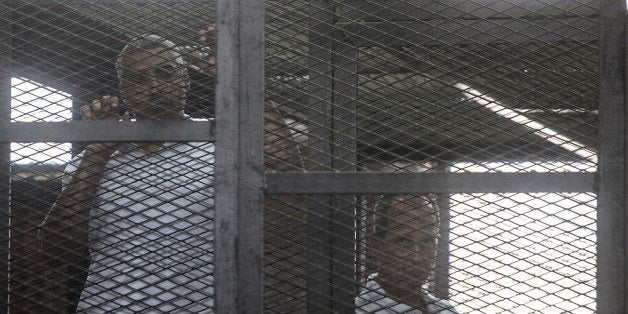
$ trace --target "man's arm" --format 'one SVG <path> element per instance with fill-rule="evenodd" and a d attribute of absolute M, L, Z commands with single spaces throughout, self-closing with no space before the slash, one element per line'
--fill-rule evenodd
<path fill-rule="evenodd" d="M 264 137 L 265 145 L 265 163 L 267 169 L 275 171 L 304 171 L 304 164 L 302 156 L 302 149 L 296 140 L 294 135 L 273 101 L 267 100 L 265 103 L 265 120 L 264 125 L 265 133 Z"/>
<path fill-rule="evenodd" d="M 105 170 L 107 162 L 119 145 L 115 143 L 95 143 L 87 146 L 76 168 L 70 175 L 69 181 L 47 214 L 38 231 L 38 235 L 41 247 L 40 271 L 41 285 L 41 296 L 39 300 L 44 307 L 55 312 L 65 312 L 69 301 L 68 266 L 83 258 L 87 242 L 87 226 L 89 218 L 89 209 L 95 197 L 98 184 Z M 81 107 L 81 113 L 84 119 L 117 119 L 118 101 L 117 97 L 105 97 L 100 101 L 95 101 L 91 105 Z"/>
<path fill-rule="evenodd" d="M 105 166 L 96 159 L 101 158 L 87 151 L 81 161 L 69 184 L 64 189 L 46 216 L 40 227 L 39 234 L 41 249 L 41 263 L 42 271 L 40 277 L 43 281 L 41 287 L 43 305 L 53 311 L 64 311 L 68 303 L 69 286 L 68 279 L 68 266 L 82 258 L 87 240 L 88 209 L 94 197 L 98 181 Z"/>
<path fill-rule="evenodd" d="M 278 108 L 277 104 L 270 100 L 266 100 L 264 104 L 264 114 L 265 168 L 274 171 L 290 171 L 288 170 L 300 171 L 304 170 L 304 164 L 302 156 L 302 149 Z M 198 49 L 182 50 L 183 56 L 190 64 L 203 73 L 212 76 L 216 74 L 216 61 L 215 56 L 211 54 L 216 52 L 216 27 L 212 24 L 210 24 L 204 29 L 199 30 L 199 36 L 198 41 L 200 45 L 205 47 Z M 202 52 L 202 48 L 207 48 L 209 53 Z"/>
<path fill-rule="evenodd" d="M 307 227 L 307 198 L 300 195 L 268 195 L 265 199 L 264 222 L 264 247 L 265 277 L 264 304 L 266 310 L 277 312 L 302 312 L 306 310 L 307 284 L 307 257 L 306 253 Z M 304 171 L 304 167 L 300 144 L 296 141 L 295 136 L 273 101 L 266 101 L 264 119 L 265 137 L 265 169 L 272 171 Z"/>

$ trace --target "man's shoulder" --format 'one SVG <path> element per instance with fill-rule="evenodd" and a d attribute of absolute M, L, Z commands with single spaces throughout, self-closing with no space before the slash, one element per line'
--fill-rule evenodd
<path fill-rule="evenodd" d="M 375 280 L 376 274 L 369 276 L 369 277 L 363 290 L 355 300 L 356 313 L 402 313 L 421 314 L 422 312 L 413 308 L 406 304 L 398 302 L 388 296 L 382 287 Z"/>

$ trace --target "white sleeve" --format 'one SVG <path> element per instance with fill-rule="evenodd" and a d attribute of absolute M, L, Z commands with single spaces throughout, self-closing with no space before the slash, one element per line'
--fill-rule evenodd
<path fill-rule="evenodd" d="M 74 157 L 67 165 L 64 171 L 62 178 L 62 192 L 71 182 L 71 180 L 79 165 L 84 155 L 84 151 Z"/>
<path fill-rule="evenodd" d="M 446 300 L 442 300 L 437 298 L 426 291 L 422 290 L 422 296 L 424 300 L 427 304 L 427 312 L 430 314 L 463 314 L 456 311 L 450 303 L 450 302 Z"/>

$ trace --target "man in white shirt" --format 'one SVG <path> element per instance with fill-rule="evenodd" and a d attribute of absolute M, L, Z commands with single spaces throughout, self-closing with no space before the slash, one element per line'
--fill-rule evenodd
<path fill-rule="evenodd" d="M 87 313 L 140 311 L 148 309 L 164 312 L 185 308 L 201 313 L 211 312 L 213 304 L 213 178 L 214 148 L 212 143 L 181 143 L 144 142 L 140 143 L 90 143 L 66 168 L 62 192 L 48 214 L 41 228 L 42 250 L 51 272 L 45 291 L 49 308 L 54 311 L 64 311 L 68 306 L 68 286 L 64 272 L 67 266 L 79 259 L 87 247 L 91 258 L 88 274 L 78 306 L 78 311 Z M 144 35 L 129 41 L 116 61 L 121 99 L 115 96 L 106 96 L 80 108 L 84 120 L 115 120 L 133 117 L 138 120 L 184 120 L 186 116 L 183 111 L 190 82 L 186 65 L 172 42 L 155 35 Z M 129 110 L 119 116 L 123 100 Z"/>
<path fill-rule="evenodd" d="M 40 228 L 43 262 L 47 265 L 41 276 L 43 280 L 41 302 L 50 312 L 65 312 L 71 306 L 66 268 L 81 259 L 87 247 L 92 260 L 78 306 L 80 313 L 175 312 L 209 313 L 213 311 L 213 240 L 214 234 L 213 181 L 214 143 L 180 143 L 144 142 L 139 143 L 90 143 L 67 167 L 62 191 Z M 121 97 L 106 96 L 80 108 L 84 120 L 115 120 L 133 117 L 138 120 L 185 120 L 184 108 L 190 84 L 187 66 L 174 43 L 157 35 L 144 35 L 130 41 L 120 54 L 116 63 Z M 299 168 L 300 164 L 298 148 L 281 117 L 269 101 L 266 105 L 266 140 L 272 142 L 265 148 L 271 160 L 284 160 L 283 165 Z M 210 58 L 201 69 L 210 75 L 214 74 L 214 59 Z M 128 111 L 121 115 L 122 103 Z"/>
<path fill-rule="evenodd" d="M 371 249 L 373 253 L 372 257 L 377 261 L 378 272 L 370 276 L 363 290 L 355 300 L 356 313 L 432 313 L 453 314 L 457 313 L 448 301 L 438 299 L 422 289 L 422 285 L 426 282 L 435 260 L 438 229 L 438 220 L 437 211 L 431 200 L 427 196 L 395 195 L 380 197 L 375 206 L 373 223 L 374 229 L 368 240 Z"/>

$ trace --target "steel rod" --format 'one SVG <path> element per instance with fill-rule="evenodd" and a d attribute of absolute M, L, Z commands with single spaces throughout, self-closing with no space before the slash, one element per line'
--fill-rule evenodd
<path fill-rule="evenodd" d="M 513 193 L 591 192 L 595 192 L 594 173 L 363 173 L 349 173 L 311 172 L 309 173 L 267 173 L 266 178 L 266 192 L 276 194 L 383 194 L 430 193 Z"/>
<path fill-rule="evenodd" d="M 599 103 L 599 173 L 597 237 L 597 276 L 596 281 L 597 313 L 625 313 L 628 309 L 628 286 L 626 272 L 628 271 L 626 243 L 628 242 L 626 231 L 626 175 L 626 148 L 626 81 L 626 1 L 602 0 L 600 4 L 599 49 L 600 72 Z"/>
<path fill-rule="evenodd" d="M 210 121 L 83 121 L 61 122 L 11 122 L 5 121 L 0 123 L 0 142 L 97 142 L 104 141 L 117 142 L 140 141 L 214 141 L 214 123 Z"/>
<path fill-rule="evenodd" d="M 216 89 L 217 143 L 215 196 L 216 204 L 216 254 L 215 265 L 217 313 L 263 313 L 263 195 L 262 190 L 264 178 L 263 102 L 263 78 L 264 46 L 263 42 L 264 2 L 260 0 L 218 0 L 217 5 L 217 84 Z"/>

